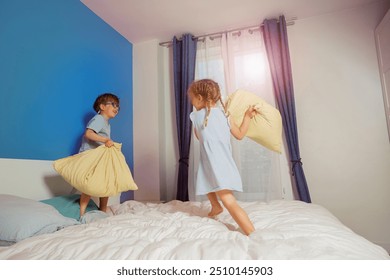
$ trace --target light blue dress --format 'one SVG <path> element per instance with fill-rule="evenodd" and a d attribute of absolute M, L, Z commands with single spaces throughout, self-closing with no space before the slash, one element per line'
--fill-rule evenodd
<path fill-rule="evenodd" d="M 203 127 L 206 113 L 206 109 L 195 111 L 190 114 L 190 118 L 199 138 L 200 146 L 200 158 L 196 180 L 196 194 L 201 195 L 226 189 L 236 191 L 242 191 L 242 181 L 237 167 L 232 156 L 232 150 L 230 136 L 230 127 L 227 119 L 224 113 L 220 108 L 215 107 L 211 109 L 207 126 Z"/>

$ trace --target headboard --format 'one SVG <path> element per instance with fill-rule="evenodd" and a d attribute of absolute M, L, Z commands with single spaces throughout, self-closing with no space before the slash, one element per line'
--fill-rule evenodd
<path fill-rule="evenodd" d="M 57 196 L 74 193 L 77 191 L 63 179 L 52 167 L 53 161 L 39 160 L 4 159 L 0 157 L 0 194 L 8 194 L 36 200 L 41 200 L 51 198 Z M 109 205 L 118 204 L 120 203 L 120 194 L 114 197 L 110 197 L 109 201 Z M 94 201 L 98 203 L 98 199 L 93 197 Z"/>

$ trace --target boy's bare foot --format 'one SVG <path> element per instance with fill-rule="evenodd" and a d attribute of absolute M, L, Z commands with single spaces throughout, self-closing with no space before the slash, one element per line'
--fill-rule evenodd
<path fill-rule="evenodd" d="M 223 208 L 220 206 L 216 207 L 212 207 L 211 211 L 208 213 L 208 217 L 210 217 L 211 218 L 216 216 L 223 212 Z"/>

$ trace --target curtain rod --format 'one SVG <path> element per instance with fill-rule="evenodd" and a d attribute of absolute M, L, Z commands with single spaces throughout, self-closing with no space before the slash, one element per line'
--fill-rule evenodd
<path fill-rule="evenodd" d="M 203 35 L 194 36 L 191 38 L 196 39 L 212 36 L 225 34 L 227 33 L 238 32 L 240 31 L 250 29 L 248 30 L 254 29 L 254 30 L 258 29 L 265 24 L 263 24 L 262 22 L 262 24 L 254 26 L 251 26 L 234 29 L 207 34 Z M 287 26 L 294 25 L 295 21 L 296 19 L 297 21 L 297 17 L 294 17 L 287 21 L 286 20 L 286 24 Z M 168 41 L 162 42 L 159 43 L 160 46 L 170 47 L 172 44 L 172 40 Z M 182 38 L 178 39 L 181 40 L 181 39 Z"/>

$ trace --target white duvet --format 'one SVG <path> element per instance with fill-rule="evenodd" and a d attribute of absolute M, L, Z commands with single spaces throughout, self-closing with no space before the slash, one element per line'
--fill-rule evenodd
<path fill-rule="evenodd" d="M 269 259 L 274 260 L 303 259 L 377 259 L 390 259 L 388 253 L 382 248 L 370 242 L 352 231 L 321 206 L 298 201 L 240 202 L 241 206 L 247 211 L 257 230 L 248 237 L 242 234 L 226 210 L 216 219 L 207 218 L 210 203 L 173 201 L 163 204 L 146 204 L 134 201 L 129 201 L 120 205 L 112 206 L 113 216 L 86 224 L 67 227 L 55 233 L 42 235 L 27 239 L 8 247 L 0 247 L 0 259 L 70 259 L 74 260 L 85 259 L 102 259 L 106 260 L 117 259 L 178 259 L 182 260 L 195 259 Z"/>

